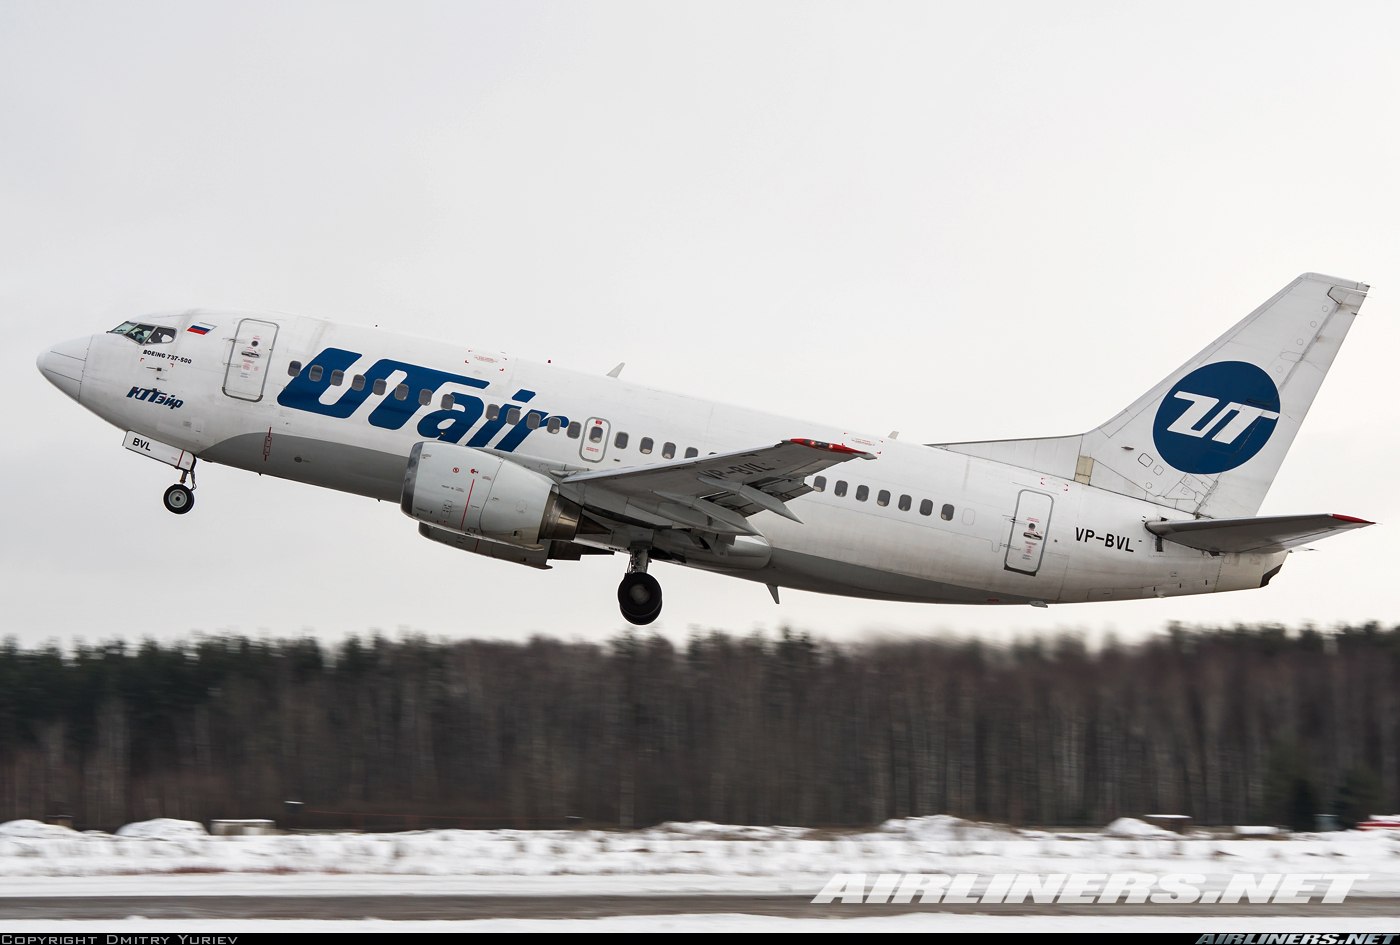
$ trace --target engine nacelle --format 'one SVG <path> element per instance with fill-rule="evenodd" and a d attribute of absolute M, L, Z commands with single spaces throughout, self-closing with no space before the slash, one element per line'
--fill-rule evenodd
<path fill-rule="evenodd" d="M 439 441 L 423 441 L 413 447 L 405 474 L 401 505 L 404 513 L 421 522 L 462 534 L 477 535 L 518 545 L 533 546 L 549 540 L 571 540 L 577 532 L 581 511 L 580 506 L 560 496 L 554 483 L 543 475 L 480 450 Z"/>

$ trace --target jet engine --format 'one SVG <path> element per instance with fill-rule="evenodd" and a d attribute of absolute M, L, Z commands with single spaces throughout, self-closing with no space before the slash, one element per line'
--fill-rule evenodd
<path fill-rule="evenodd" d="M 424 441 L 413 446 L 405 473 L 401 507 L 406 515 L 438 528 L 522 546 L 535 546 L 550 540 L 568 541 L 576 535 L 582 511 L 577 504 L 560 496 L 554 483 L 547 477 L 484 451 L 439 441 Z"/>

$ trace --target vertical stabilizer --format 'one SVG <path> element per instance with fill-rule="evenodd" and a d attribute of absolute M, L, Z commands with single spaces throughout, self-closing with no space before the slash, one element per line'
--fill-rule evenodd
<path fill-rule="evenodd" d="M 1024 466 L 1200 516 L 1223 518 L 1253 516 L 1258 510 L 1369 288 L 1360 283 L 1309 273 L 1299 277 L 1104 425 L 1080 436 L 940 445 L 953 450 Z"/>

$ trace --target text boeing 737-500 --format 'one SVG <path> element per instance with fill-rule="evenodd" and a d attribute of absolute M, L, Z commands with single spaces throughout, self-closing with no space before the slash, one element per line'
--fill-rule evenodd
<path fill-rule="evenodd" d="M 486 351 L 301 317 L 204 311 L 152 316 L 57 346 L 38 357 L 39 370 L 61 391 L 125 432 L 125 447 L 181 471 L 164 496 L 170 512 L 190 511 L 197 459 L 399 503 L 424 537 L 467 552 L 539 568 L 586 554 L 626 553 L 630 560 L 617 594 L 624 617 L 639 625 L 657 618 L 663 595 L 648 566 L 659 560 L 719 572 L 781 588 L 902 601 L 1036 605 L 1183 595 L 1262 587 L 1279 571 L 1290 548 L 1370 522 L 1336 514 L 1255 516 L 1365 296 L 1365 284 L 1305 273 L 1103 425 L 1083 434 L 1024 440 L 914 444 L 673 394 Z"/>

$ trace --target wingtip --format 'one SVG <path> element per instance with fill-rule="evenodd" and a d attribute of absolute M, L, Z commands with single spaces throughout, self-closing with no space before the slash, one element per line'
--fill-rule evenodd
<path fill-rule="evenodd" d="M 874 459 L 876 455 L 843 444 L 827 442 L 811 438 L 790 438 L 785 442 L 825 451 L 848 455 L 864 459 Z"/>

